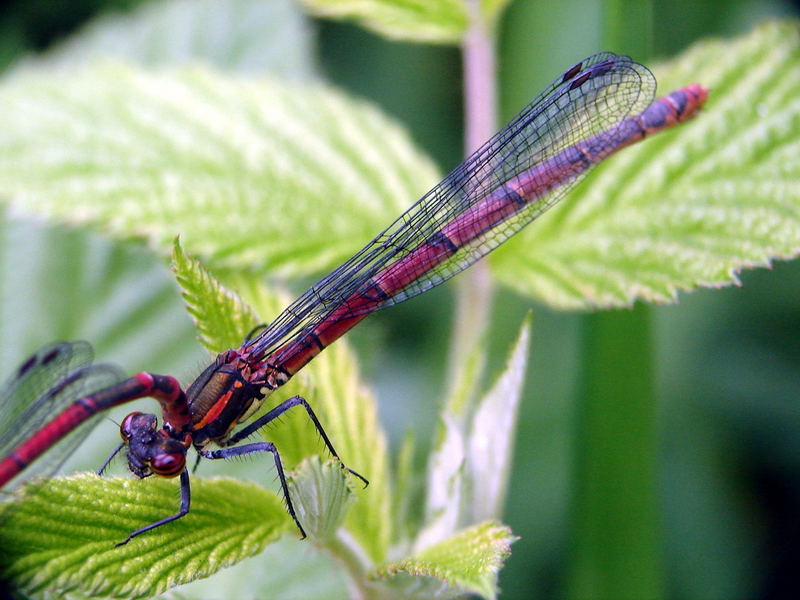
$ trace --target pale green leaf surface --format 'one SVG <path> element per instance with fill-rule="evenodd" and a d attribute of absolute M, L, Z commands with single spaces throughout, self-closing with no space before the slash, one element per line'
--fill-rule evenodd
<path fill-rule="evenodd" d="M 38 67 L 50 70 L 74 70 L 77 66 L 110 57 L 150 66 L 176 65 L 187 63 L 205 63 L 223 69 L 249 73 L 270 74 L 291 80 L 308 79 L 314 76 L 314 53 L 311 28 L 294 0 L 160 0 L 146 2 L 127 12 L 104 13 L 43 55 L 27 58 L 18 65 L 25 68 Z"/>
<path fill-rule="evenodd" d="M 440 43 L 459 43 L 468 26 L 468 15 L 462 0 L 303 0 L 303 2 L 315 15 L 328 18 L 354 21 L 364 27 L 391 39 L 419 42 Z"/>
<path fill-rule="evenodd" d="M 242 343 L 244 335 L 257 324 L 257 317 L 250 305 L 246 303 L 235 293 L 222 286 L 216 278 L 201 264 L 184 253 L 177 238 L 173 246 L 172 267 L 176 279 L 182 290 L 182 294 L 187 310 L 194 320 L 202 343 L 211 353 L 220 353 L 230 348 L 238 347 Z"/>
<path fill-rule="evenodd" d="M 219 275 L 223 281 L 216 285 L 224 285 L 223 289 L 232 290 L 237 290 L 237 294 L 247 303 L 254 314 L 253 326 L 268 323 L 275 319 L 278 315 L 290 302 L 293 298 L 287 289 L 277 284 L 267 283 L 261 278 L 244 271 L 233 270 L 229 272 L 224 272 Z"/>
<path fill-rule="evenodd" d="M 425 503 L 425 516 L 424 525 L 414 543 L 415 548 L 423 548 L 437 543 L 447 538 L 455 532 L 461 523 L 461 518 L 463 514 L 464 490 L 465 443 L 466 433 L 462 422 L 446 410 L 440 416 L 435 444 L 429 457 L 426 477 L 427 485 Z"/>
<path fill-rule="evenodd" d="M 354 498 L 345 473 L 340 462 L 333 460 L 329 460 L 323 463 L 318 456 L 313 456 L 302 461 L 289 477 L 288 484 L 298 517 L 306 533 L 312 540 L 321 543 L 331 538 L 342 523 Z"/>
<path fill-rule="evenodd" d="M 0 287 L 3 291 L 0 307 L 0 331 L 3 342 L 0 353 L 4 367 L 0 379 L 5 380 L 13 366 L 39 346 L 55 339 L 87 339 L 94 346 L 97 360 L 115 362 L 129 370 L 160 367 L 179 371 L 194 364 L 196 358 L 191 347 L 191 325 L 183 312 L 172 281 L 160 262 L 141 248 L 116 245 L 98 236 L 20 218 L 0 220 Z"/>
<path fill-rule="evenodd" d="M 246 267 L 278 275 L 301 274 L 323 270 L 344 259 L 383 228 L 438 178 L 431 162 L 415 151 L 405 132 L 375 108 L 321 85 L 288 85 L 266 80 L 252 81 L 233 78 L 201 68 L 148 72 L 120 64 L 91 67 L 69 76 L 21 72 L 0 85 L 0 195 L 24 211 L 76 223 L 94 223 L 119 238 L 144 237 L 164 253 L 178 233 L 188 252 L 208 259 L 210 266 Z"/>
<path fill-rule="evenodd" d="M 444 409 L 460 422 L 473 410 L 476 399 L 476 392 L 486 365 L 486 352 L 483 344 L 475 344 L 470 353 L 466 354 L 461 361 L 455 375 L 451 380 L 445 402 Z"/>
<path fill-rule="evenodd" d="M 89 597 L 118 596 L 128 598 L 149 598 L 176 585 L 211 575 L 218 570 L 262 551 L 266 545 L 294 527 L 279 498 L 255 485 L 227 479 L 204 480 L 195 478 L 192 482 L 193 510 L 182 519 L 142 535 L 122 547 L 114 547 L 133 530 L 175 513 L 178 507 L 177 481 L 155 480 L 142 481 L 118 478 L 102 479 L 91 474 L 37 482 L 24 488 L 18 499 L 3 505 L 3 526 L 0 530 L 0 572 L 22 588 L 34 594 L 43 594 L 48 588 L 82 593 Z"/>
<path fill-rule="evenodd" d="M 164 597 L 169 600 L 196 600 L 257 599 L 266 597 L 258 591 L 269 590 L 266 598 L 278 600 L 349 600 L 346 577 L 340 564 L 328 553 L 305 542 L 298 542 L 291 533 L 270 545 L 259 555 L 219 572 L 212 578 L 183 585 Z"/>
<path fill-rule="evenodd" d="M 599 167 L 555 209 L 494 254 L 497 278 L 517 290 L 563 308 L 603 307 L 629 305 L 636 299 L 660 302 L 674 301 L 677 291 L 736 283 L 736 272 L 747 267 L 768 265 L 773 258 L 793 258 L 800 250 L 800 76 L 800 26 L 796 21 L 764 24 L 742 38 L 699 43 L 675 60 L 655 68 L 661 95 L 694 82 L 711 89 L 706 107 L 694 120 L 621 152 Z"/>
<path fill-rule="evenodd" d="M 449 402 L 443 409 L 435 442 L 428 462 L 425 522 L 414 543 L 416 549 L 424 548 L 442 541 L 464 526 L 500 516 L 505 496 L 518 408 L 526 368 L 530 323 L 529 318 L 522 326 L 517 340 L 509 355 L 506 366 L 490 390 L 484 394 L 465 416 L 461 403 Z"/>
<path fill-rule="evenodd" d="M 397 579 L 396 585 L 416 588 L 415 597 L 443 598 L 466 593 L 474 593 L 486 598 L 495 598 L 497 574 L 510 552 L 510 545 L 516 540 L 509 528 L 494 522 L 488 521 L 463 530 L 457 534 L 408 558 L 383 565 L 372 574 L 377 579 Z M 419 590 L 420 582 L 407 580 L 403 575 L 409 575 L 416 578 L 428 577 L 447 584 L 447 589 L 431 585 L 429 595 Z"/>
<path fill-rule="evenodd" d="M 415 440 L 413 431 L 409 429 L 405 435 L 395 458 L 393 494 L 391 500 L 391 513 L 395 538 L 395 542 L 405 543 L 410 539 L 419 519 L 419 515 L 412 505 L 415 489 L 413 483 L 414 471 L 413 471 L 415 447 Z"/>
<path fill-rule="evenodd" d="M 530 332 L 530 316 L 521 325 L 518 337 L 509 355 L 505 368 L 489 391 L 481 399 L 471 421 L 471 426 L 467 440 L 467 460 L 466 467 L 469 473 L 471 500 L 469 504 L 470 522 L 477 522 L 500 517 L 504 505 L 513 452 L 519 404 L 522 394 L 526 371 Z"/>

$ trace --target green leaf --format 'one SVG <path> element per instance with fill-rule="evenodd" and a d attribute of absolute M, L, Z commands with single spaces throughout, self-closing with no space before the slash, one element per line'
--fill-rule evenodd
<path fill-rule="evenodd" d="M 505 368 L 489 391 L 484 395 L 472 417 L 469 435 L 467 441 L 467 468 L 469 473 L 471 496 L 469 506 L 471 522 L 478 522 L 491 518 L 500 518 L 504 506 L 512 458 L 513 444 L 515 437 L 519 404 L 522 396 L 527 364 L 531 319 L 530 314 L 522 324 L 518 337 L 509 355 Z"/>
<path fill-rule="evenodd" d="M 318 543 L 330 539 L 342 523 L 354 498 L 348 483 L 348 479 L 340 461 L 330 460 L 322 463 L 316 455 L 303 461 L 288 478 L 288 484 L 298 517 L 308 536 Z"/>
<path fill-rule="evenodd" d="M 181 583 L 204 577 L 262 551 L 266 545 L 294 527 L 279 497 L 255 485 L 227 479 L 192 480 L 193 509 L 188 515 L 169 525 L 141 535 L 124 546 L 116 547 L 131 531 L 175 513 L 178 507 L 178 488 L 174 482 L 163 480 L 101 479 L 93 475 L 80 476 L 36 482 L 25 487 L 16 499 L 2 506 L 3 526 L 0 530 L 0 574 L 28 592 L 41 594 L 46 590 L 75 591 L 91 597 L 117 595 L 129 598 L 149 598 Z"/>
<path fill-rule="evenodd" d="M 157 2 L 147 2 L 126 13 L 106 13 L 96 18 L 47 53 L 27 59 L 23 65 L 55 69 L 74 70 L 76 66 L 96 61 L 100 57 L 112 57 L 150 66 L 174 65 L 201 62 L 226 70 L 260 74 L 269 73 L 287 79 L 310 79 L 314 74 L 314 52 L 311 29 L 295 2 L 287 0 L 162 0 Z"/>
<path fill-rule="evenodd" d="M 451 535 L 462 523 L 463 510 L 465 501 L 464 494 L 466 482 L 464 476 L 465 458 L 465 441 L 466 433 L 464 423 L 455 417 L 445 409 L 440 417 L 435 443 L 428 462 L 424 525 L 415 542 L 418 547 L 424 547 L 437 543 Z"/>
<path fill-rule="evenodd" d="M 486 365 L 486 352 L 483 344 L 478 343 L 473 346 L 472 351 L 465 355 L 461 361 L 455 375 L 452 379 L 445 402 L 445 409 L 460 421 L 473 409 L 476 400 L 475 393 L 476 389 L 479 384 Z"/>
<path fill-rule="evenodd" d="M 84 338 L 91 341 L 98 361 L 113 360 L 130 370 L 156 367 L 179 370 L 192 366 L 196 360 L 191 341 L 191 324 L 184 316 L 171 279 L 161 263 L 141 248 L 115 245 L 95 235 L 4 216 L 0 221 L 0 286 L 4 290 L 0 307 L 0 327 L 3 342 L 0 352 L 3 364 L 9 369 L 42 344 L 57 339 Z M 9 374 L 5 369 L 0 378 L 4 379 Z"/>
<path fill-rule="evenodd" d="M 800 26 L 795 21 L 765 24 L 737 40 L 701 42 L 675 60 L 655 68 L 661 94 L 696 81 L 712 90 L 705 109 L 692 121 L 628 149 L 596 168 L 561 205 L 494 254 L 497 278 L 517 290 L 563 308 L 630 305 L 636 298 L 659 302 L 673 301 L 678 291 L 737 283 L 736 272 L 744 268 L 769 265 L 774 258 L 792 258 L 800 251 L 800 77 L 790 76 L 800 71 Z"/>
<path fill-rule="evenodd" d="M 176 600 L 215 600 L 244 598 L 249 599 L 256 598 L 314 600 L 348 600 L 349 596 L 344 572 L 340 563 L 335 561 L 329 552 L 314 548 L 307 542 L 297 542 L 291 533 L 265 549 L 257 558 L 245 561 L 218 573 L 214 577 L 184 585 L 170 593 L 167 597 Z"/>
<path fill-rule="evenodd" d="M 343 20 L 353 20 L 364 27 L 391 39 L 435 43 L 459 43 L 468 26 L 468 15 L 462 0 L 404 0 L 400 2 L 393 0 L 303 0 L 304 4 L 317 16 Z"/>
<path fill-rule="evenodd" d="M 509 355 L 506 366 L 492 387 L 466 414 L 459 403 L 450 402 L 443 408 L 435 443 L 429 459 L 427 478 L 426 521 L 414 544 L 418 548 L 432 545 L 448 537 L 463 526 L 500 516 L 504 502 L 519 403 L 526 370 L 530 325 L 530 317 L 523 323 L 517 340 Z"/>
<path fill-rule="evenodd" d="M 68 76 L 22 71 L 0 86 L 0 195 L 24 211 L 74 223 L 94 223 L 119 238 L 144 237 L 165 254 L 177 232 L 189 253 L 206 258 L 211 266 L 268 270 L 272 275 L 304 274 L 330 268 L 371 238 L 437 179 L 432 163 L 415 151 L 405 132 L 373 107 L 321 85 L 288 85 L 266 80 L 251 81 L 229 77 L 204 69 L 177 69 L 153 73 L 118 64 L 88 68 Z"/>
<path fill-rule="evenodd" d="M 415 488 L 413 479 L 414 475 L 413 469 L 415 446 L 413 431 L 408 429 L 396 454 L 394 474 L 394 486 L 391 510 L 395 542 L 405 543 L 411 539 L 413 532 L 418 525 L 420 513 L 412 503 L 415 499 Z"/>
<path fill-rule="evenodd" d="M 395 587 L 414 589 L 416 598 L 449 598 L 472 592 L 484 598 L 494 598 L 496 594 L 496 578 L 504 560 L 510 553 L 510 545 L 516 540 L 508 527 L 489 521 L 471 527 L 448 539 L 406 559 L 389 563 L 378 568 L 372 575 L 377 579 L 391 579 Z M 427 584 L 427 588 L 420 589 L 419 577 L 432 578 Z M 442 589 L 441 582 L 448 586 Z"/>
<path fill-rule="evenodd" d="M 258 321 L 257 317 L 250 305 L 246 303 L 235 293 L 222 286 L 200 263 L 184 254 L 177 237 L 173 249 L 172 266 L 177 282 L 181 287 L 187 310 L 194 320 L 202 343 L 211 353 L 219 353 L 230 348 L 239 347 L 245 334 L 253 328 Z"/>

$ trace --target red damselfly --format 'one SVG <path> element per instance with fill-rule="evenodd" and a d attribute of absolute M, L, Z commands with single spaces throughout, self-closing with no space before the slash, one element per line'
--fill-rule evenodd
<path fill-rule="evenodd" d="M 222 353 L 184 390 L 175 378 L 143 372 L 123 381 L 103 379 L 117 376 L 104 367 L 90 365 L 83 357 L 86 348 L 80 343 L 62 343 L 43 349 L 20 368 L 7 389 L 26 388 L 30 407 L 13 416 L 12 434 L 0 440 L 0 486 L 7 483 L 36 459 L 99 412 L 137 398 L 154 397 L 161 404 L 163 425 L 160 429 L 155 414 L 131 413 L 121 424 L 123 442 L 112 455 L 127 446 L 128 467 L 139 479 L 150 475 L 181 478 L 180 511 L 131 533 L 123 542 L 186 515 L 190 506 L 190 487 L 185 455 L 191 446 L 204 458 L 219 459 L 253 453 L 272 453 L 289 514 L 304 536 L 289 494 L 278 449 L 269 442 L 237 444 L 291 408 L 302 405 L 330 453 L 339 458 L 310 405 L 300 396 L 289 398 L 234 434 L 234 428 L 254 414 L 266 398 L 325 348 L 369 314 L 426 291 L 473 264 L 556 203 L 593 166 L 624 147 L 694 116 L 706 99 L 708 91 L 695 83 L 652 102 L 656 82 L 650 71 L 625 56 L 600 52 L 568 69 L 499 132 L 360 251 L 305 292 L 266 327 L 248 336 L 240 347 Z M 43 423 L 43 414 L 53 419 Z"/>

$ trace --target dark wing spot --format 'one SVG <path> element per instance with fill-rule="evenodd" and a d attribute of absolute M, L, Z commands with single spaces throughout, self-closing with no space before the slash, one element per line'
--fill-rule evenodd
<path fill-rule="evenodd" d="M 586 81 L 592 77 L 592 71 L 586 71 L 573 81 L 569 89 L 573 90 L 583 85 Z"/>
<path fill-rule="evenodd" d="M 581 71 L 582 67 L 582 62 L 579 62 L 564 73 L 562 80 L 562 84 L 563 83 L 571 79 L 577 75 Z"/>
<path fill-rule="evenodd" d="M 35 355 L 28 358 L 18 369 L 17 376 L 20 377 L 24 376 L 37 362 Z"/>

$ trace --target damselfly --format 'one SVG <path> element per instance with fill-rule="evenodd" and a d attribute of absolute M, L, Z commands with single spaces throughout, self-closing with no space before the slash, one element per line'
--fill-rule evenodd
<path fill-rule="evenodd" d="M 233 429 L 254 414 L 268 396 L 287 381 L 322 350 L 371 313 L 414 296 L 440 284 L 490 252 L 561 199 L 591 167 L 621 149 L 694 116 L 706 100 L 707 90 L 695 83 L 652 102 L 656 80 L 646 68 L 621 55 L 600 52 L 569 68 L 492 138 L 355 255 L 307 290 L 269 325 L 245 340 L 241 347 L 223 352 L 184 390 L 174 377 L 145 373 L 115 383 L 113 373 L 75 357 L 86 353 L 81 343 L 60 343 L 42 350 L 19 368 L 6 389 L 29 404 L 17 411 L 5 400 L 0 410 L 11 415 L 10 433 L 0 440 L 0 487 L 8 482 L 41 455 L 97 413 L 140 397 L 153 397 L 161 403 L 163 425 L 160 429 L 155 414 L 131 413 L 121 423 L 123 442 L 114 453 L 127 446 L 128 467 L 137 476 L 180 477 L 181 499 L 179 512 L 132 532 L 123 542 L 186 515 L 190 506 L 190 486 L 185 454 L 192 445 L 202 458 L 217 459 L 263 452 L 272 453 L 288 511 L 304 537 L 305 533 L 294 511 L 278 449 L 269 441 L 234 446 L 294 406 L 303 406 L 330 453 L 339 457 L 309 403 L 298 395 L 286 400 L 237 432 Z M 45 375 L 54 365 L 59 367 L 58 376 Z"/>

